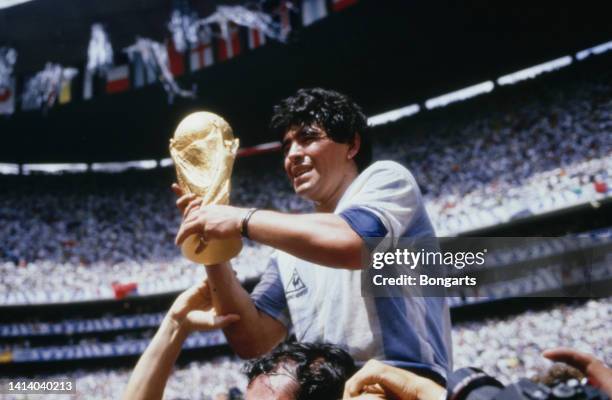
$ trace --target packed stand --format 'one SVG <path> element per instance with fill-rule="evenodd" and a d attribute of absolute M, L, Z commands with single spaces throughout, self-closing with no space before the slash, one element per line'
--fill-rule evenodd
<path fill-rule="evenodd" d="M 557 88 L 539 88 L 525 102 L 525 96 L 514 98 L 510 96 L 505 103 L 490 111 L 485 107 L 464 116 L 454 116 L 451 124 L 445 116 L 426 121 L 399 123 L 389 128 L 393 135 L 382 129 L 375 155 L 375 159 L 393 159 L 407 166 L 415 176 L 422 190 L 429 214 L 439 236 L 447 236 L 505 222 L 515 218 L 538 214 L 579 204 L 602 199 L 610 195 L 612 182 L 612 73 L 605 76 L 576 83 L 567 83 Z M 395 134 L 403 129 L 404 135 Z"/>
<path fill-rule="evenodd" d="M 481 367 L 486 373 L 499 378 L 505 383 L 513 382 L 522 377 L 532 377 L 541 372 L 551 363 L 541 356 L 541 352 L 545 349 L 564 346 L 593 354 L 609 365 L 612 363 L 612 340 L 610 334 L 612 327 L 612 297 L 604 299 L 592 300 L 580 305 L 561 305 L 545 311 L 528 311 L 515 316 L 491 319 L 477 322 L 461 323 L 453 325 L 453 339 L 455 368 L 470 366 Z"/>
<path fill-rule="evenodd" d="M 77 343 L 60 345 L 33 346 L 27 340 L 8 346 L 0 351 L 1 358 L 16 363 L 42 362 L 55 361 L 70 361 L 87 359 L 106 358 L 140 355 L 144 352 L 154 333 L 151 329 L 140 332 L 134 332 L 117 335 L 110 341 L 102 341 L 95 337 L 79 339 Z M 183 345 L 183 349 L 205 349 L 225 345 L 227 341 L 220 330 L 206 332 L 197 332 L 189 336 Z"/>
<path fill-rule="evenodd" d="M 0 244 L 0 304 L 56 303 L 93 300 L 117 297 L 113 284 L 138 283 L 132 294 L 144 295 L 182 290 L 204 278 L 204 269 L 183 258 L 174 243 L 174 237 L 180 223 L 180 216 L 174 205 L 175 199 L 169 188 L 170 177 L 147 177 L 143 171 L 122 176 L 97 178 L 91 177 L 43 177 L 25 182 L 8 182 L 14 195 L 6 193 L 0 197 L 0 229 L 3 240 Z M 242 280 L 257 277 L 267 265 L 254 264 L 252 260 L 266 259 L 271 249 L 247 241 L 239 258 L 232 262 Z M 235 204 L 261 204 L 273 208 L 296 211 L 300 202 L 285 195 L 269 202 L 268 195 L 249 195 L 245 196 L 248 203 L 236 196 Z M 234 182 L 237 187 L 241 187 L 241 178 Z M 242 177 L 249 182 L 251 177 Z"/>

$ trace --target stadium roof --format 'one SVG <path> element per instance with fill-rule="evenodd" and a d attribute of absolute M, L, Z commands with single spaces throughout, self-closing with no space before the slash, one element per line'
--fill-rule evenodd
<path fill-rule="evenodd" d="M 168 36 L 167 24 L 172 6 L 177 0 L 29 0 L 2 0 L 0 4 L 0 46 L 12 46 L 18 51 L 17 74 L 28 74 L 38 71 L 49 61 L 76 67 L 84 62 L 92 24 L 98 22 L 105 24 L 115 49 L 121 49 L 133 43 L 137 36 L 148 37 L 158 40 Z M 496 42 L 505 47 L 510 38 L 517 44 L 529 36 L 534 47 L 540 45 L 543 38 L 564 41 L 571 47 L 568 37 L 578 41 L 590 37 L 578 47 L 609 40 L 610 25 L 602 4 L 594 3 L 555 4 L 546 2 L 510 1 L 497 2 L 494 7 L 488 1 L 480 0 L 461 5 L 455 2 L 439 0 L 428 2 L 389 0 L 380 1 L 362 0 L 393 13 L 404 11 L 407 26 L 394 28 L 398 35 L 410 34 L 406 39 L 422 42 L 432 41 L 432 52 L 448 51 L 455 54 L 456 40 L 449 36 L 446 41 L 447 48 L 439 37 L 446 35 L 472 35 L 475 40 L 490 43 L 489 48 L 494 55 Z M 204 17 L 213 13 L 217 5 L 248 4 L 247 0 L 191 0 L 190 3 L 199 16 Z M 263 0 L 259 3 L 271 4 L 279 0 Z M 364 29 L 375 26 L 364 20 Z M 398 22 L 396 18 L 389 18 L 390 25 Z M 414 54 L 415 58 L 422 58 L 424 54 Z M 471 43 L 465 42 L 465 47 L 471 47 Z M 392 42 L 398 38 L 388 37 Z"/>
<path fill-rule="evenodd" d="M 414 113 L 416 108 L 401 108 L 415 104 L 426 110 L 426 101 L 483 82 L 490 82 L 476 90 L 487 92 L 493 82 L 498 85 L 532 76 L 560 66 L 545 64 L 560 57 L 590 58 L 605 51 L 612 36 L 612 25 L 602 3 L 557 3 L 501 0 L 493 7 L 485 0 L 470 1 L 470 6 L 451 1 L 359 0 L 356 5 L 295 32 L 294 40 L 285 45 L 274 42 L 230 60 L 179 78 L 180 83 L 189 88 L 197 85 L 198 99 L 178 99 L 170 106 L 161 85 L 153 85 L 114 95 L 102 95 L 86 101 L 76 100 L 46 112 L 18 112 L 0 121 L 5 146 L 0 146 L 0 163 L 32 163 L 105 162 L 166 158 L 168 139 L 177 122 L 189 112 L 204 109 L 223 115 L 231 124 L 245 147 L 277 140 L 270 136 L 267 127 L 272 105 L 301 87 L 324 86 L 350 94 L 371 117 L 397 108 L 401 111 L 379 118 L 391 120 Z M 158 40 L 167 35 L 166 26 L 172 0 L 92 0 L 84 3 L 74 0 L 34 0 L 0 11 L 0 45 L 11 45 L 19 51 L 16 74 L 23 76 L 26 69 L 39 70 L 47 60 L 76 65 L 84 62 L 91 22 L 103 21 L 116 49 L 131 43 L 138 34 Z M 192 0 L 200 16 L 207 16 L 220 1 Z M 465 91 L 437 100 L 446 103 L 466 96 Z M 226 4 L 246 3 L 242 1 L 222 1 Z M 538 70 L 524 70 L 532 66 L 539 66 Z"/>

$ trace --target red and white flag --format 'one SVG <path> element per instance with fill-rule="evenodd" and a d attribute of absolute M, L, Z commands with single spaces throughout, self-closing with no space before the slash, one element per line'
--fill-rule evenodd
<path fill-rule="evenodd" d="M 191 71 L 196 71 L 214 64 L 213 48 L 210 39 L 204 41 L 200 41 L 195 48 L 191 49 L 190 56 L 190 67 Z"/>
<path fill-rule="evenodd" d="M 15 96 L 15 78 L 9 78 L 8 84 L 0 86 L 0 114 L 14 114 Z"/>
<path fill-rule="evenodd" d="M 332 8 L 334 12 L 340 11 L 344 9 L 357 3 L 357 0 L 333 0 L 332 3 Z"/>
<path fill-rule="evenodd" d="M 166 40 L 166 45 L 168 57 L 168 62 L 170 71 L 173 76 L 179 76 L 184 74 L 185 70 L 185 64 L 184 55 L 176 49 L 173 40 L 169 39 L 170 40 Z"/>
<path fill-rule="evenodd" d="M 113 282 L 111 286 L 115 295 L 115 299 L 119 300 L 131 295 L 138 295 L 138 283 L 134 282 L 122 283 L 117 282 Z"/>
<path fill-rule="evenodd" d="M 125 91 L 130 88 L 129 71 L 129 65 L 119 65 L 121 66 L 116 66 L 108 70 L 107 74 L 106 89 L 106 93 L 116 93 Z"/>
<path fill-rule="evenodd" d="M 327 8 L 325 0 L 304 0 L 302 4 L 302 16 L 303 26 L 307 26 L 327 16 Z"/>
<path fill-rule="evenodd" d="M 218 40 L 218 49 L 219 61 L 224 61 L 232 58 L 240 54 L 241 50 L 241 46 L 238 28 L 230 24 L 228 28 L 228 37 L 220 37 Z"/>
<path fill-rule="evenodd" d="M 266 43 L 266 39 L 265 35 L 261 30 L 253 28 L 249 28 L 248 31 L 248 36 L 249 48 L 252 49 L 258 48 Z"/>

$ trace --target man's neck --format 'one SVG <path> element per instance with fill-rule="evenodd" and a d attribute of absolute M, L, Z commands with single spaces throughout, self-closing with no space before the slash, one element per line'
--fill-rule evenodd
<path fill-rule="evenodd" d="M 341 183 L 326 201 L 320 202 L 315 203 L 315 208 L 317 212 L 323 212 L 330 213 L 334 211 L 343 195 L 348 188 L 357 177 L 360 174 L 356 168 L 350 168 L 344 176 Z"/>

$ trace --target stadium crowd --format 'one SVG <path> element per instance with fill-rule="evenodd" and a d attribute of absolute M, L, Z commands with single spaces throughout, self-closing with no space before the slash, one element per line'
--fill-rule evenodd
<path fill-rule="evenodd" d="M 417 135 L 385 134 L 410 129 L 410 125 L 396 124 L 376 133 L 381 143 L 375 150 L 375 158 L 396 160 L 407 166 L 415 176 L 424 194 L 429 214 L 439 236 L 448 236 L 508 221 L 518 216 L 533 215 L 602 198 L 608 194 L 612 183 L 612 99 L 610 95 L 612 84 L 609 75 L 606 79 L 570 84 L 562 89 L 543 89 L 535 93 L 526 102 L 524 98 L 509 98 L 506 105 L 492 110 L 480 119 L 473 116 L 455 116 L 452 125 L 446 120 L 426 121 L 411 128 Z M 523 102 L 517 107 L 511 100 Z"/>
<path fill-rule="evenodd" d="M 75 360 L 95 358 L 129 356 L 142 354 L 149 343 L 154 332 L 145 329 L 145 331 L 124 333 L 114 336 L 113 341 L 102 341 L 95 337 L 79 339 L 77 344 L 72 344 L 57 346 L 33 346 L 27 339 L 11 345 L 0 345 L 0 354 L 10 352 L 10 360 L 16 363 Z M 226 340 L 220 330 L 193 333 L 185 342 L 183 349 L 199 349 L 208 348 L 225 344 Z M 69 343 L 78 341 L 69 337 Z"/>
<path fill-rule="evenodd" d="M 605 362 L 612 363 L 612 347 L 609 342 L 612 317 L 612 297 L 573 305 L 560 304 L 543 311 L 528 311 L 515 315 L 498 318 L 456 323 L 453 327 L 454 369 L 470 366 L 478 367 L 507 384 L 523 377 L 533 377 L 545 371 L 552 363 L 541 356 L 543 350 L 558 346 L 567 346 L 596 355 Z M 164 399 L 215 399 L 218 394 L 227 394 L 230 389 L 235 387 L 245 391 L 246 379 L 240 372 L 242 363 L 238 358 L 223 356 L 204 361 L 195 361 L 176 368 L 167 385 Z M 97 399 L 120 398 L 131 372 L 130 368 L 115 370 L 77 371 L 67 376 L 76 380 L 77 399 Z M 6 395 L 6 400 L 17 398 Z M 53 399 L 62 399 L 57 394 Z M 59 378 L 68 375 L 55 375 Z"/>
<path fill-rule="evenodd" d="M 429 213 L 439 236 L 448 236 L 526 216 L 610 197 L 612 182 L 612 83 L 609 75 L 539 89 L 517 107 L 516 100 L 527 97 L 516 87 L 507 100 L 496 103 L 493 110 L 441 120 L 432 113 L 434 120 L 406 120 L 373 129 L 375 159 L 394 159 L 409 167 L 421 186 Z M 0 197 L 0 304 L 18 304 L 78 301 L 114 297 L 113 283 L 136 283 L 138 295 L 182 290 L 202 278 L 203 270 L 182 258 L 173 241 L 180 220 L 169 185 L 171 179 L 165 172 L 135 172 L 103 178 L 89 176 L 3 178 L 4 190 Z M 278 169 L 236 168 L 233 180 L 232 203 L 236 205 L 304 212 L 307 204 L 293 195 L 278 162 Z M 259 265 L 252 260 L 266 259 L 271 249 L 247 242 L 240 256 L 234 260 L 234 267 L 242 280 L 259 276 L 265 265 Z"/>

